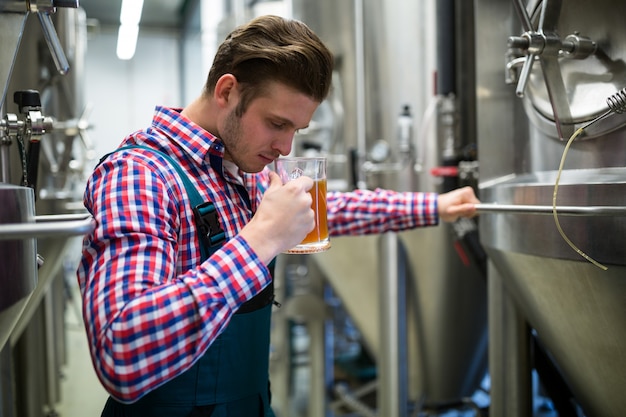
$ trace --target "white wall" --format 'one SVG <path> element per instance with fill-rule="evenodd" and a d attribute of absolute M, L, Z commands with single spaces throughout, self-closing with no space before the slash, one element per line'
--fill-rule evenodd
<path fill-rule="evenodd" d="M 98 33 L 90 37 L 87 48 L 86 61 L 86 102 L 94 104 L 90 120 L 92 127 L 89 131 L 89 136 L 95 145 L 98 158 L 115 148 L 128 133 L 149 126 L 155 105 L 182 106 L 180 89 L 179 40 L 178 33 L 171 31 L 153 31 L 140 29 L 135 57 L 128 61 L 121 61 L 116 57 L 117 27 L 101 27 Z"/>

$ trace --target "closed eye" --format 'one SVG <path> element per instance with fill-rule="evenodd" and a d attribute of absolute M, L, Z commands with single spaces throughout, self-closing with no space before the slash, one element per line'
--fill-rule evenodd
<path fill-rule="evenodd" d="M 288 129 L 292 129 L 294 133 L 297 133 L 299 130 L 308 128 L 308 125 L 301 128 L 297 128 L 292 122 L 286 119 L 280 118 L 274 118 L 272 119 L 268 119 L 269 126 L 273 129 L 283 131 Z"/>

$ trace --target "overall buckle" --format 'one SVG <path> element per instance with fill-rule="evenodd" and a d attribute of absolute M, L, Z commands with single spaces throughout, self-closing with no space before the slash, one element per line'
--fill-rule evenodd
<path fill-rule="evenodd" d="M 226 237 L 224 232 L 220 225 L 219 218 L 216 208 L 212 202 L 205 202 L 195 207 L 193 210 L 197 227 L 201 235 L 206 238 L 210 247 L 219 246 L 225 241 Z"/>

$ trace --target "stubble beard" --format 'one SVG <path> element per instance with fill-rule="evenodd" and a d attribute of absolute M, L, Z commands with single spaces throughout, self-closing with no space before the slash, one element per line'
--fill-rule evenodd
<path fill-rule="evenodd" d="M 220 136 L 222 140 L 225 150 L 225 158 L 236 164 L 239 168 L 245 172 L 248 172 L 244 163 L 240 155 L 242 155 L 242 139 L 241 118 L 235 114 L 234 110 L 230 112 L 225 121 L 225 125 L 223 131 Z"/>

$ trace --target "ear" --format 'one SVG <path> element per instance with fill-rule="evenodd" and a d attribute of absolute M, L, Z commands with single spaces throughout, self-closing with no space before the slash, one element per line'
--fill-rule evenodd
<path fill-rule="evenodd" d="M 214 98 L 219 105 L 223 107 L 227 107 L 234 100 L 237 93 L 237 80 L 235 76 L 231 74 L 225 74 L 220 77 L 216 83 L 214 91 Z"/>

